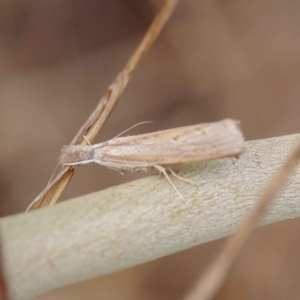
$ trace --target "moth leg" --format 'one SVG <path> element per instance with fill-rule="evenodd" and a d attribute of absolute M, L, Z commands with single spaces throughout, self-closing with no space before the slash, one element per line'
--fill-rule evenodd
<path fill-rule="evenodd" d="M 175 170 L 173 170 L 169 167 L 167 168 L 174 177 L 185 182 L 195 186 L 197 186 L 199 185 L 195 182 L 187 179 L 181 176 L 180 176 L 173 171 Z"/>
<path fill-rule="evenodd" d="M 70 163 L 66 163 L 62 165 L 64 166 L 74 166 L 82 164 L 87 164 L 95 161 L 93 160 L 87 160 L 78 162 Z"/>
<path fill-rule="evenodd" d="M 83 138 L 87 143 L 90 147 L 92 145 L 86 136 L 83 136 Z"/>
<path fill-rule="evenodd" d="M 154 168 L 156 168 L 161 174 L 162 172 L 172 187 L 178 195 L 182 200 L 185 200 L 181 194 L 172 181 L 167 173 L 165 168 L 159 165 L 155 165 Z"/>
<path fill-rule="evenodd" d="M 116 168 L 109 166 L 108 167 L 106 163 L 105 165 L 105 162 L 98 159 L 95 159 L 92 161 L 102 166 L 105 166 L 107 168 L 115 171 L 122 175 L 126 175 L 125 174 L 124 170 Z"/>
<path fill-rule="evenodd" d="M 158 173 L 159 180 L 161 178 L 162 174 L 162 173 L 159 169 L 159 175 Z"/>

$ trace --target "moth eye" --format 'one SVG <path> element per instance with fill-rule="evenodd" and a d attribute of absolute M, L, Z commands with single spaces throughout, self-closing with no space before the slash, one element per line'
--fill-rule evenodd
<path fill-rule="evenodd" d="M 88 160 L 94 159 L 94 150 L 88 150 L 86 155 Z"/>

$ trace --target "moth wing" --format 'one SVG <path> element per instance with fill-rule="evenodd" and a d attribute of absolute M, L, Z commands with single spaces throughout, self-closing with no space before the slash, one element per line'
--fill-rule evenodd
<path fill-rule="evenodd" d="M 103 154 L 103 159 L 118 163 L 130 163 L 133 165 L 146 165 L 182 163 L 192 161 L 212 159 L 240 155 L 244 150 L 244 138 L 236 122 L 232 120 L 225 120 L 218 122 L 191 126 L 162 131 L 150 134 L 133 136 L 124 138 L 119 138 L 108 143 L 107 148 Z"/>

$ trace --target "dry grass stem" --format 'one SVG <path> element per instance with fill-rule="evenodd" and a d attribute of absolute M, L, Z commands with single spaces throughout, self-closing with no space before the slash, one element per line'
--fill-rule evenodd
<path fill-rule="evenodd" d="M 134 72 L 143 58 L 155 41 L 172 13 L 177 3 L 177 0 L 166 0 L 162 7 L 155 17 L 149 29 L 133 54 L 129 59 L 123 70 L 119 73 L 114 81 L 101 99 L 98 105 L 85 123 L 73 139 L 71 145 L 79 144 L 86 145 L 86 140 L 82 137 L 85 136 L 91 143 L 112 111 L 118 100 L 122 94 L 125 88 L 132 77 Z M 75 167 L 66 167 L 61 171 L 60 171 L 39 195 L 34 200 L 30 205 L 27 210 L 40 208 L 41 207 L 55 204 L 73 175 L 75 171 Z"/>
<path fill-rule="evenodd" d="M 223 283 L 235 260 L 256 226 L 268 207 L 275 198 L 276 196 L 286 183 L 289 177 L 299 163 L 300 155 L 300 145 L 299 143 L 294 151 L 287 160 L 284 165 L 271 181 L 265 190 L 263 195 L 253 208 L 248 217 L 243 222 L 235 234 L 229 238 L 223 249 L 219 255 L 214 261 L 208 269 L 191 290 L 184 298 L 184 300 L 208 300 L 213 298 Z"/>

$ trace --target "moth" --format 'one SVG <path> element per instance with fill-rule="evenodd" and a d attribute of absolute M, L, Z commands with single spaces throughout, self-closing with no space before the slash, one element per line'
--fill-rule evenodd
<path fill-rule="evenodd" d="M 137 172 L 147 172 L 153 167 L 163 174 L 180 197 L 183 198 L 178 190 L 171 180 L 167 172 L 168 169 L 172 175 L 185 181 L 190 183 L 194 183 L 179 176 L 170 168 L 165 168 L 164 165 L 176 164 L 179 163 L 213 159 L 239 155 L 243 153 L 245 149 L 245 143 L 243 135 L 239 127 L 239 122 L 231 119 L 225 119 L 221 121 L 176 128 L 138 135 L 122 137 L 117 137 L 102 143 L 91 145 L 69 145 L 63 147 L 60 158 L 61 165 L 75 165 L 92 163 L 96 163 L 119 172 L 122 174 L 126 171 Z"/>

